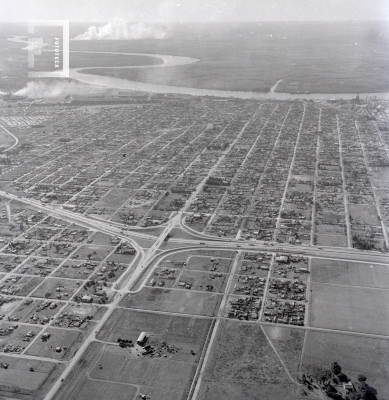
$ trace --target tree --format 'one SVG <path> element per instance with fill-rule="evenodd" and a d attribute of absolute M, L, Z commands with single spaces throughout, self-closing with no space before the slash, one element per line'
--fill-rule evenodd
<path fill-rule="evenodd" d="M 362 375 L 363 374 L 358 374 L 358 378 L 357 378 L 359 382 L 365 382 L 367 380 L 366 376 Z"/>
<path fill-rule="evenodd" d="M 340 366 L 337 362 L 333 362 L 331 366 L 331 372 L 336 375 L 340 374 L 342 370 Z"/>

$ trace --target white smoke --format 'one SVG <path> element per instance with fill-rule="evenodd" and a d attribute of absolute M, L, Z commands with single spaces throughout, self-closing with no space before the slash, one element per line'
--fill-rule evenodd
<path fill-rule="evenodd" d="M 164 39 L 168 34 L 167 28 L 148 25 L 142 22 L 136 23 L 130 23 L 120 18 L 115 18 L 115 19 L 102 27 L 90 26 L 87 31 L 73 38 L 72 40 L 123 40 L 146 39 Z"/>
<path fill-rule="evenodd" d="M 27 97 L 32 99 L 39 98 L 54 98 L 62 96 L 77 94 L 83 91 L 80 84 L 74 82 L 64 81 L 57 81 L 47 82 L 37 81 L 32 81 L 27 83 L 26 87 L 14 93 L 14 95 Z"/>

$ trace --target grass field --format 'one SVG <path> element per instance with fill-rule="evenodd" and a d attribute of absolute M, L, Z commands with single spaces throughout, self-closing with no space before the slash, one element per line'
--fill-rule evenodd
<path fill-rule="evenodd" d="M 351 378 L 356 379 L 359 373 L 366 375 L 368 379 L 368 384 L 372 386 L 378 390 L 378 398 L 381 398 L 389 393 L 389 383 L 388 379 L 389 371 L 389 341 L 385 340 L 347 334 L 308 331 L 302 363 L 304 372 L 309 374 L 317 367 L 328 369 L 334 361 L 338 362 L 342 367 L 344 372 Z"/>
<path fill-rule="evenodd" d="M 316 282 L 338 284 L 352 286 L 362 286 L 376 288 L 389 288 L 389 271 L 386 265 L 363 263 L 339 261 L 320 259 L 312 259 L 311 270 L 311 280 Z"/>
<path fill-rule="evenodd" d="M 157 288 L 143 288 L 140 292 L 126 295 L 120 304 L 123 307 L 138 309 L 178 313 L 191 314 L 197 315 L 212 316 L 216 313 L 222 297 L 220 294 L 191 292 L 187 290 L 173 290 Z"/>
<path fill-rule="evenodd" d="M 389 335 L 389 290 L 325 284 L 317 283 L 313 283 L 311 286 L 313 293 L 310 311 L 310 325 L 316 327 L 339 330 L 378 334 L 385 335 Z"/>

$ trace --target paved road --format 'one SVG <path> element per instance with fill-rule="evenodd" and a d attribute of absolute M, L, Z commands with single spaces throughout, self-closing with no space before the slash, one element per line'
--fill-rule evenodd
<path fill-rule="evenodd" d="M 107 305 L 108 310 L 97 324 L 95 329 L 86 339 L 58 379 L 53 385 L 44 400 L 50 400 L 54 399 L 63 381 L 77 363 L 91 342 L 96 341 L 96 333 L 101 329 L 120 302 L 124 295 L 130 291 L 138 281 L 145 278 L 149 269 L 156 261 L 170 253 L 187 250 L 200 249 L 219 249 L 241 251 L 265 251 L 274 253 L 278 252 L 303 255 L 313 257 L 340 260 L 363 261 L 374 263 L 389 264 L 389 259 L 387 255 L 376 251 L 362 251 L 350 248 L 320 247 L 308 245 L 292 245 L 288 243 L 253 241 L 244 241 L 232 239 L 217 238 L 195 232 L 193 239 L 186 239 L 172 238 L 168 241 L 174 245 L 181 244 L 181 247 L 161 251 L 160 248 L 168 234 L 175 228 L 179 227 L 188 233 L 194 233 L 182 224 L 183 212 L 179 212 L 167 223 L 159 236 L 153 236 L 142 231 L 125 229 L 119 224 L 87 217 L 65 210 L 60 206 L 55 207 L 42 204 L 38 201 L 0 191 L 0 196 L 26 204 L 68 222 L 75 223 L 88 228 L 94 229 L 130 242 L 137 251 L 137 264 L 134 273 L 123 276 L 115 285 L 116 294 L 112 302 Z M 137 239 L 147 239 L 155 240 L 150 248 L 145 249 L 137 243 Z M 205 354 L 206 359 L 217 331 L 215 328 Z M 205 363 L 199 366 L 200 379 Z M 216 323 L 225 317 L 219 314 Z M 302 327 L 306 329 L 322 330 L 319 328 Z M 196 394 L 199 388 L 196 384 Z"/>

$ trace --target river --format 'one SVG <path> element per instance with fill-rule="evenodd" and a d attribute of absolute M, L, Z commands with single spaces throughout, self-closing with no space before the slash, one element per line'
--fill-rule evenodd
<path fill-rule="evenodd" d="M 277 81 L 268 93 L 260 93 L 244 91 L 238 91 L 218 90 L 173 86 L 133 81 L 125 79 L 82 73 L 78 72 L 84 70 L 91 69 L 91 66 L 86 68 L 74 68 L 70 69 L 70 78 L 89 84 L 117 89 L 142 91 L 156 93 L 163 93 L 182 94 L 202 96 L 229 97 L 246 99 L 294 100 L 307 99 L 319 100 L 338 99 L 350 99 L 355 98 L 356 93 L 322 93 L 296 94 L 277 92 L 275 90 L 277 86 L 282 80 Z M 161 68 L 173 66 L 185 65 L 201 61 L 200 60 L 188 57 L 184 57 L 156 54 L 134 53 L 120 53 L 98 52 L 102 54 L 121 54 L 155 57 L 162 59 L 164 62 L 163 64 L 139 66 L 103 67 L 108 69 L 127 68 Z M 360 98 L 375 97 L 382 99 L 389 100 L 389 92 L 384 93 L 363 93 L 359 94 Z"/>

